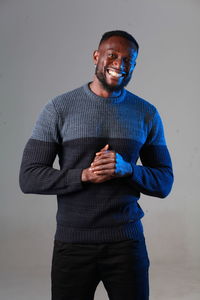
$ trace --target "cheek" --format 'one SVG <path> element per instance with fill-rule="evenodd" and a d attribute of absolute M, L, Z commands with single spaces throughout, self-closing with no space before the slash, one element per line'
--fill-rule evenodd
<path fill-rule="evenodd" d="M 112 65 L 113 61 L 113 60 L 109 58 L 105 58 L 104 60 L 104 64 L 105 66 L 109 66 Z"/>
<path fill-rule="evenodd" d="M 127 70 L 129 78 L 132 74 L 134 69 L 134 68 L 131 67 L 131 68 Z"/>
<path fill-rule="evenodd" d="M 102 59 L 98 61 L 98 68 L 102 70 L 102 71 L 106 69 L 107 63 L 107 61 Z"/>

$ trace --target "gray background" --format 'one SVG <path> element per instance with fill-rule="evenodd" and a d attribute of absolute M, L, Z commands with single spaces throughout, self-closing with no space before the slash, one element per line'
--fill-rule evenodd
<path fill-rule="evenodd" d="M 135 36 L 141 47 L 133 78 L 127 88 L 134 93 L 148 100 L 157 107 L 163 120 L 167 142 L 173 162 L 175 181 L 171 194 L 165 200 L 142 195 L 140 203 L 146 215 L 143 219 L 147 244 L 151 261 L 151 299 L 190 299 L 199 299 L 200 267 L 199 214 L 200 203 L 199 194 L 199 170 L 200 164 L 199 127 L 197 120 L 199 113 L 199 76 L 200 62 L 199 57 L 200 1 L 190 0 L 100 0 L 71 1 L 63 0 L 0 0 L 0 132 L 1 136 L 0 213 L 0 297 L 5 300 L 50 299 L 50 268 L 54 234 L 55 230 L 56 196 L 24 195 L 20 190 L 18 184 L 18 175 L 23 149 L 31 133 L 35 120 L 45 103 L 55 96 L 84 84 L 93 78 L 94 66 L 92 60 L 92 52 L 97 46 L 101 36 L 106 31 L 116 29 L 126 30 Z M 108 299 L 102 284 L 100 282 L 95 295 L 95 300 Z"/>

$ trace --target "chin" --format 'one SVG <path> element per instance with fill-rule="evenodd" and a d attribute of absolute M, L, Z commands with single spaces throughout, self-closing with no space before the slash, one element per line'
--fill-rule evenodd
<path fill-rule="evenodd" d="M 124 85 L 119 84 L 121 85 L 114 85 L 110 84 L 103 82 L 105 83 L 101 82 L 102 85 L 104 89 L 108 91 L 109 92 L 113 92 L 117 91 L 115 92 L 122 90 L 124 86 Z"/>
<path fill-rule="evenodd" d="M 106 74 L 102 73 L 103 72 L 98 72 L 98 68 L 96 68 L 96 70 L 95 74 L 102 86 L 106 91 L 111 92 L 116 92 L 122 90 L 129 82 L 131 78 L 130 76 L 126 77 L 122 82 L 118 84 L 119 83 L 113 84 L 109 83 L 107 80 Z"/>
<path fill-rule="evenodd" d="M 109 91 L 114 91 L 112 92 L 117 91 L 119 91 L 123 89 L 123 88 L 127 86 L 127 85 L 130 80 L 126 81 L 124 81 L 119 84 L 110 84 L 106 82 L 107 83 L 103 86 L 106 88 L 106 86 Z"/>
<path fill-rule="evenodd" d="M 103 81 L 103 83 L 102 83 L 105 88 L 107 88 L 107 90 L 115 92 L 113 91 L 117 91 L 116 92 L 121 90 L 125 87 L 127 86 L 130 81 L 131 77 L 127 77 L 119 83 L 114 84 L 110 83 L 106 80 L 106 77 Z"/>

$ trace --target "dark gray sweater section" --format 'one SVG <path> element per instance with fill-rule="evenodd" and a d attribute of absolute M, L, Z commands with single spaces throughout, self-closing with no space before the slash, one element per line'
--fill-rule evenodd
<path fill-rule="evenodd" d="M 49 101 L 41 111 L 35 124 L 30 138 L 27 142 L 23 154 L 20 171 L 20 187 L 24 193 L 47 194 L 57 195 L 58 210 L 57 215 L 57 227 L 55 239 L 68 242 L 94 243 L 109 242 L 130 239 L 137 239 L 143 237 L 143 228 L 140 220 L 145 215 L 138 202 L 141 193 L 162 198 L 168 195 L 172 187 L 173 179 L 172 164 L 165 140 L 162 122 L 158 112 L 152 104 L 124 89 L 119 97 L 102 98 L 94 94 L 89 88 L 88 83 L 83 86 L 58 96 Z M 133 168 L 133 175 L 122 178 L 116 178 L 103 183 L 95 184 L 90 182 L 84 183 L 81 180 L 82 169 L 89 167 L 97 152 L 108 143 L 109 149 L 117 151 Z M 55 169 L 52 164 L 58 154 L 60 169 Z M 143 165 L 137 165 L 137 161 L 140 156 Z"/>

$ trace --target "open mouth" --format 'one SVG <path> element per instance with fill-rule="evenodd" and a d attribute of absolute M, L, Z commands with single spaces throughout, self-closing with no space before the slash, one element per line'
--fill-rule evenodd
<path fill-rule="evenodd" d="M 115 69 L 110 68 L 106 68 L 108 69 L 106 70 L 109 75 L 115 78 L 120 78 L 125 76 L 127 74 L 125 72 L 121 72 Z"/>

